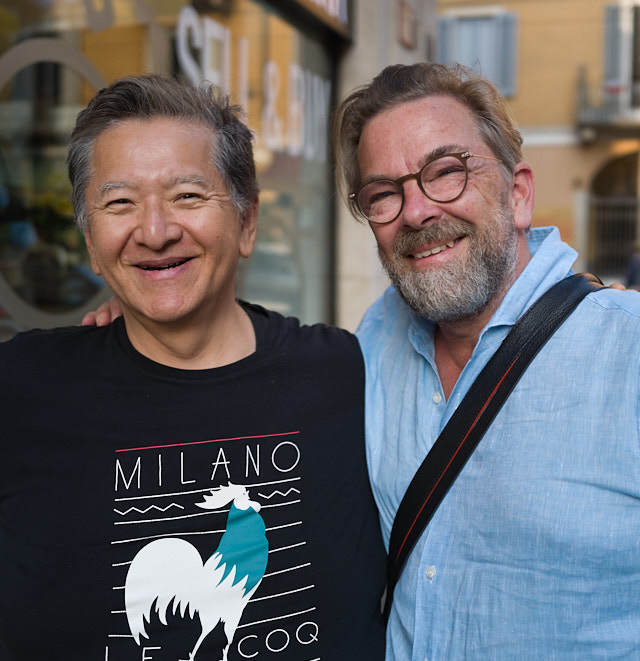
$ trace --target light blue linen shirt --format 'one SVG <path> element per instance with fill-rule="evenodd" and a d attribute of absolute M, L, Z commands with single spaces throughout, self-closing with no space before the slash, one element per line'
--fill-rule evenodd
<path fill-rule="evenodd" d="M 639 441 L 640 293 L 603 290 L 588 296 L 532 362 L 442 503 L 409 558 L 396 591 L 387 637 L 387 661 L 531 660 L 640 659 L 640 445 Z M 433 325 L 411 312 L 392 287 L 367 312 L 357 333 L 365 356 L 367 375 L 367 434 L 369 470 L 387 544 L 396 510 L 413 475 L 469 387 L 517 319 L 547 289 L 570 272 L 577 253 L 561 241 L 556 228 L 532 229 L 529 242 L 533 257 L 479 337 L 476 348 L 447 401 L 434 362 Z"/>

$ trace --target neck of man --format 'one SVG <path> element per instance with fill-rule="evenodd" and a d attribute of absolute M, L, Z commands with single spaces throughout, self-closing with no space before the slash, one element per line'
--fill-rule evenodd
<path fill-rule="evenodd" d="M 437 324 L 434 339 L 436 365 L 446 399 L 448 399 L 459 377 L 467 363 L 470 359 L 477 344 L 481 332 L 491 319 L 511 287 L 525 268 L 531 257 L 526 241 L 519 240 L 518 246 L 517 266 L 508 282 L 497 292 L 482 310 L 472 316 Z"/>
<path fill-rule="evenodd" d="M 200 320 L 186 319 L 175 322 L 151 322 L 147 320 L 141 320 L 124 311 L 123 315 L 129 339 L 136 350 L 153 361 L 174 368 L 189 370 L 211 369 L 231 364 L 252 354 L 256 348 L 256 339 L 253 325 L 248 315 L 234 299 L 224 311 L 218 309 L 215 315 Z"/>
<path fill-rule="evenodd" d="M 448 399 L 460 375 L 467 363 L 471 358 L 481 332 L 499 305 L 504 295 L 503 293 L 499 300 L 493 300 L 478 314 L 472 317 L 445 323 L 441 323 L 436 326 L 434 339 L 435 353 L 435 360 L 439 376 L 446 399 Z"/>

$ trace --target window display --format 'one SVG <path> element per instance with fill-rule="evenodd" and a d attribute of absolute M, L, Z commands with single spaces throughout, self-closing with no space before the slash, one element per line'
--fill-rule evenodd
<path fill-rule="evenodd" d="M 333 61 L 324 42 L 294 26 L 267 4 L 248 0 L 217 2 L 198 0 L 5 0 L 0 9 L 0 341 L 23 328 L 72 324 L 109 295 L 101 279 L 92 273 L 81 233 L 75 230 L 65 165 L 66 145 L 77 113 L 104 84 L 124 75 L 153 71 L 181 76 L 195 84 L 206 78 L 228 90 L 234 101 L 245 108 L 249 125 L 255 132 L 255 154 L 261 189 L 260 229 L 253 257 L 241 266 L 237 295 L 286 314 L 298 315 L 305 321 L 330 321 L 333 193 L 327 143 L 327 131 L 333 79 Z"/>

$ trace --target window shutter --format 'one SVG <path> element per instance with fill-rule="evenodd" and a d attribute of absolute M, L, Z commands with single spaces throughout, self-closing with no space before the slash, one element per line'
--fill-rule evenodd
<path fill-rule="evenodd" d="M 504 96 L 513 96 L 517 90 L 518 52 L 518 15 L 511 12 L 492 15 L 466 16 L 462 17 L 450 16 L 440 17 L 438 24 L 438 49 L 437 60 L 445 64 L 460 63 L 480 71 L 496 84 Z"/>
<path fill-rule="evenodd" d="M 604 64 L 605 78 L 605 85 L 619 85 L 621 82 L 621 69 L 620 18 L 620 7 L 617 5 L 607 5 L 605 9 L 605 60 Z"/>
<path fill-rule="evenodd" d="M 497 17 L 500 38 L 498 42 L 501 46 L 496 53 L 498 60 L 497 70 L 499 74 L 498 84 L 501 91 L 505 96 L 514 96 L 517 91 L 518 47 L 518 16 L 514 13 L 505 13 Z"/>
<path fill-rule="evenodd" d="M 457 21 L 451 17 L 440 17 L 438 21 L 438 25 L 437 62 L 449 65 L 457 61 L 456 57 L 453 55 L 455 43 L 455 33 Z"/>

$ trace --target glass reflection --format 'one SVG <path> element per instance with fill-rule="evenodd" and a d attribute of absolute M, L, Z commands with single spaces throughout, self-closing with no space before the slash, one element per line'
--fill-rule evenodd
<path fill-rule="evenodd" d="M 102 279 L 92 273 L 82 235 L 75 229 L 65 164 L 66 146 L 80 100 L 72 92 L 81 90 L 80 78 L 58 63 L 44 62 L 23 68 L 2 91 L 0 98 L 0 274 L 22 300 L 42 311 L 53 313 L 65 312 L 85 304 L 103 285 Z"/>
<path fill-rule="evenodd" d="M 235 102 L 244 105 L 249 126 L 254 130 L 258 175 L 262 191 L 259 233 L 253 257 L 242 264 L 238 279 L 238 296 L 310 322 L 331 320 L 331 256 L 333 196 L 326 135 L 334 71 L 334 58 L 319 38 L 297 29 L 269 3 L 252 0 L 214 1 L 210 0 L 3 0 L 0 4 L 0 58 L 26 44 L 44 38 L 65 46 L 65 52 L 54 56 L 41 49 L 28 66 L 0 69 L 0 342 L 21 327 L 78 322 L 82 311 L 95 307 L 109 294 L 101 279 L 93 275 L 82 237 L 74 228 L 65 166 L 66 146 L 76 115 L 100 86 L 93 74 L 108 83 L 121 76 L 152 70 L 182 77 L 195 83 L 205 77 L 227 88 Z"/>

